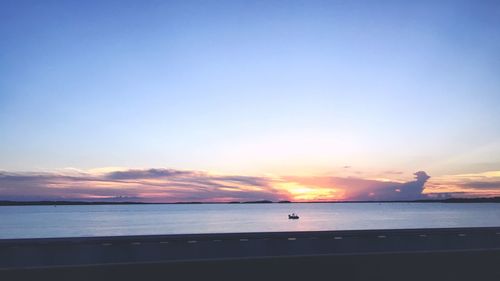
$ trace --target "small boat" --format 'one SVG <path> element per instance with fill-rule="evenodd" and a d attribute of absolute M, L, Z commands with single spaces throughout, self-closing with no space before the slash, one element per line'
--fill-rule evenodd
<path fill-rule="evenodd" d="M 299 216 L 297 214 L 293 213 L 290 215 L 289 213 L 288 218 L 289 219 L 299 219 Z"/>

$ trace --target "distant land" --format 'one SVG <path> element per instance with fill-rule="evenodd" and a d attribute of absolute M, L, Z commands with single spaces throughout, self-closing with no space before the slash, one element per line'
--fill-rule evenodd
<path fill-rule="evenodd" d="M 135 205 L 139 204 L 143 205 L 166 204 L 255 204 L 288 203 L 500 203 L 500 197 L 490 197 L 486 198 L 459 198 L 437 199 L 406 200 L 404 201 L 321 201 L 299 202 L 294 202 L 285 200 L 273 202 L 269 200 L 247 201 L 240 202 L 236 201 L 226 202 L 184 202 L 162 203 L 134 202 L 133 201 L 127 202 L 117 202 L 95 201 L 10 201 L 6 200 L 0 201 L 0 206 L 13 206 L 54 205 L 54 206 L 59 205 Z"/>

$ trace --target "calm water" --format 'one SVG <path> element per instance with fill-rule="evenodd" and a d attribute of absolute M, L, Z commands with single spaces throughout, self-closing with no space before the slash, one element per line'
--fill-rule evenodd
<path fill-rule="evenodd" d="M 344 204 L 318 203 L 316 204 L 214 204 L 192 205 L 111 205 L 89 206 L 8 206 L 0 207 L 0 238 L 57 237 L 156 234 L 236 232 L 284 231 L 330 230 L 403 228 L 458 227 L 491 226 L 500 226 L 500 204 L 490 203 L 475 204 L 425 203 L 350 203 Z M 287 220 L 287 213 L 295 212 L 300 215 L 300 220 Z"/>

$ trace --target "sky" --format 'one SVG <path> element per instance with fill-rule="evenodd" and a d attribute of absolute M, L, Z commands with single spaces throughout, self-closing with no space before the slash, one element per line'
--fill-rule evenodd
<path fill-rule="evenodd" d="M 309 201 L 352 200 L 407 200 L 433 198 L 500 196 L 500 3 L 496 1 L 248 1 L 58 1 L 0 0 L 0 200 L 128 200 L 153 202 L 278 200 Z"/>

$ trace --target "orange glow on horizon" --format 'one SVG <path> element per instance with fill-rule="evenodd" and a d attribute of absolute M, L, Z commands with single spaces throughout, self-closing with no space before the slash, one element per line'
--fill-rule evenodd
<path fill-rule="evenodd" d="M 298 183 L 292 182 L 283 182 L 279 183 L 277 187 L 286 191 L 290 194 L 292 201 L 329 201 L 342 200 L 342 196 L 340 196 L 339 191 L 333 188 L 313 186 L 306 186 Z"/>

